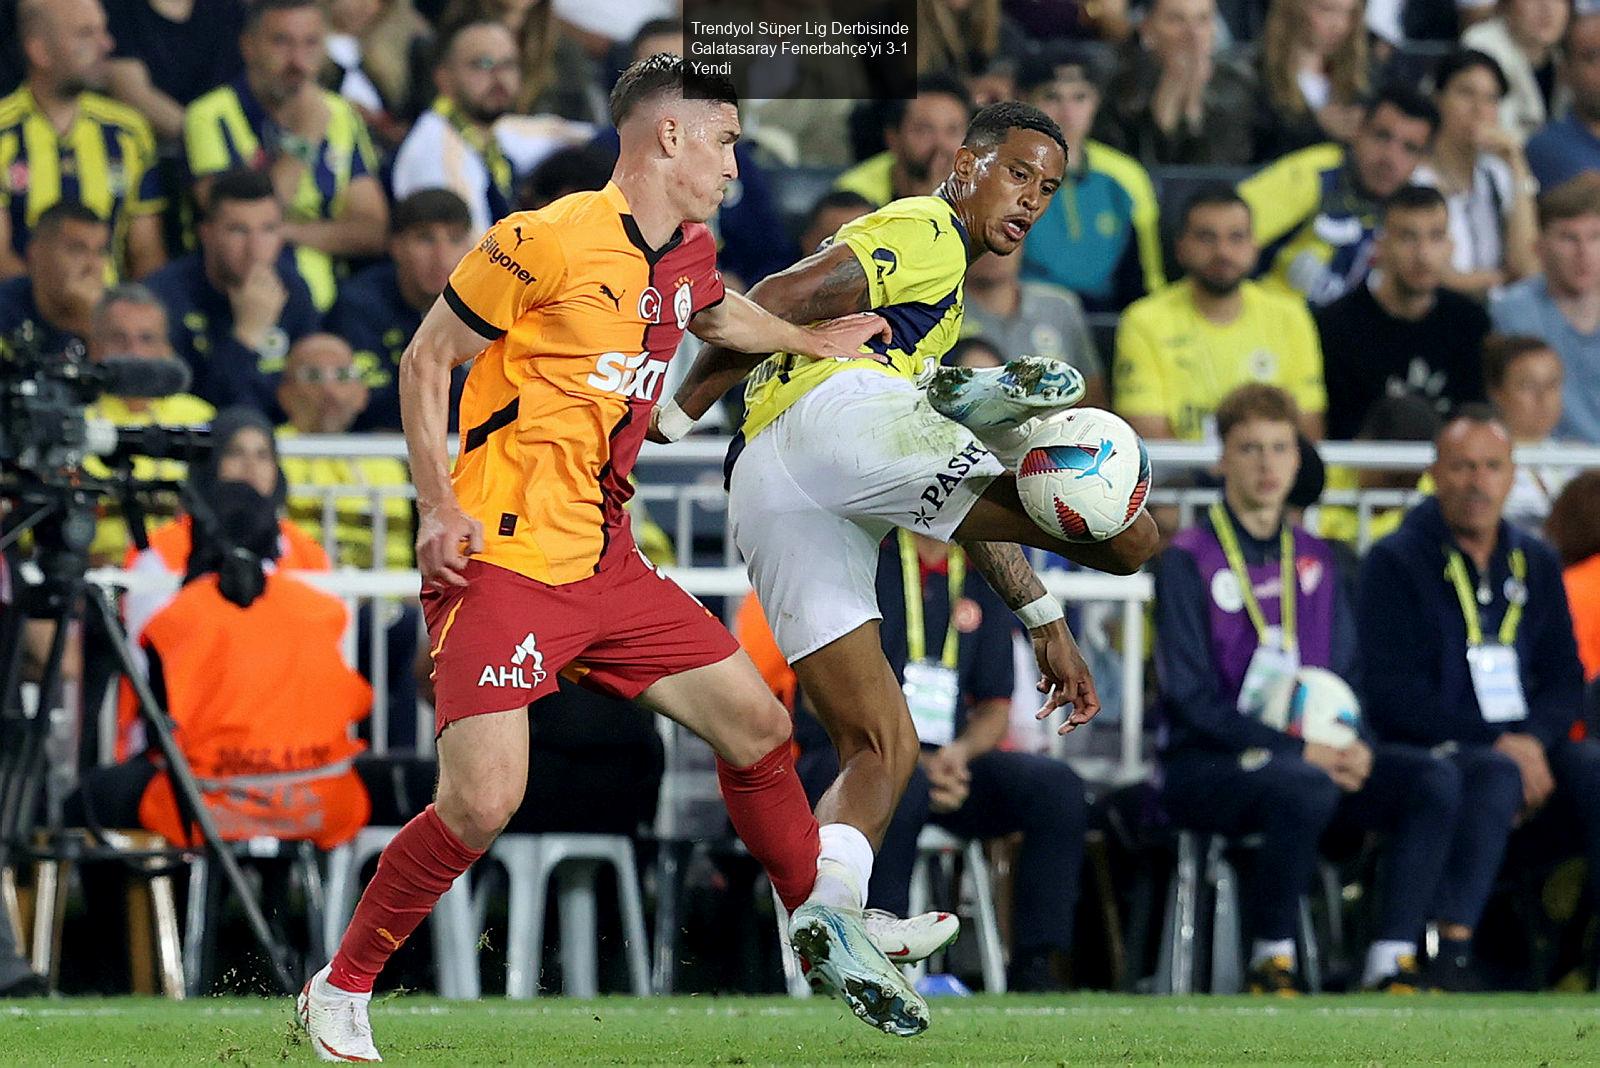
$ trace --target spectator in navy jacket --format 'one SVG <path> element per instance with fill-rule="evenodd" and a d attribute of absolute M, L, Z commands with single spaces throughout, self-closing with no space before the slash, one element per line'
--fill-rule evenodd
<path fill-rule="evenodd" d="M 1323 832 L 1335 824 L 1388 832 L 1384 882 L 1378 891 L 1379 917 L 1362 978 L 1363 987 L 1403 992 L 1418 988 L 1417 938 L 1424 926 L 1444 859 L 1436 844 L 1451 832 L 1459 799 L 1459 777 L 1452 766 L 1419 748 L 1354 741 L 1343 747 L 1314 743 L 1261 721 L 1272 684 L 1285 685 L 1299 666 L 1317 666 L 1352 680 L 1357 648 L 1353 617 L 1332 547 L 1288 521 L 1284 511 L 1300 465 L 1299 414 L 1291 397 L 1278 387 L 1252 382 L 1225 396 L 1215 416 L 1222 443 L 1223 500 L 1200 523 L 1175 535 L 1156 573 L 1156 669 L 1166 728 L 1161 760 L 1164 806 L 1180 826 L 1230 836 L 1261 835 L 1244 910 L 1254 929 L 1248 983 L 1254 993 L 1291 993 L 1299 983 L 1294 941 L 1298 898 L 1310 887 Z"/>
<path fill-rule="evenodd" d="M 1371 548 L 1361 572 L 1358 617 L 1367 719 L 1379 737 L 1447 754 L 1462 775 L 1462 802 L 1440 889 L 1437 915 L 1444 944 L 1437 973 L 1443 986 L 1467 982 L 1471 942 L 1513 827 L 1545 806 L 1554 793 L 1573 805 L 1568 825 L 1580 828 L 1591 871 L 1591 891 L 1600 868 L 1600 745 L 1568 742 L 1569 729 L 1582 712 L 1583 681 L 1558 559 L 1548 545 L 1508 524 L 1502 515 L 1515 475 L 1510 436 L 1489 407 L 1468 404 L 1446 423 L 1436 437 L 1435 496 L 1418 504 L 1397 531 Z"/>

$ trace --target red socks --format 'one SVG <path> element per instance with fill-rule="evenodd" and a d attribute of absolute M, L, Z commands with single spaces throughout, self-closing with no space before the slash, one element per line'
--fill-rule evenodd
<path fill-rule="evenodd" d="M 431 804 L 401 830 L 382 853 L 374 876 L 363 894 L 332 963 L 328 981 L 337 989 L 353 993 L 368 993 L 390 956 L 402 945 L 460 874 L 466 870 L 483 854 L 466 846 L 447 828 Z"/>
<path fill-rule="evenodd" d="M 819 826 L 796 773 L 792 744 L 788 740 L 749 767 L 736 768 L 717 757 L 719 783 L 733 826 L 752 855 L 762 864 L 786 909 L 792 911 L 805 901 L 813 888 L 820 846 Z"/>

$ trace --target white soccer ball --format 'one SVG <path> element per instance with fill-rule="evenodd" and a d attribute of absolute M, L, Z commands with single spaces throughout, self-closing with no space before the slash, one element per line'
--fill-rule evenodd
<path fill-rule="evenodd" d="M 1107 540 L 1129 528 L 1144 508 L 1151 482 L 1150 462 L 1144 443 L 1128 423 L 1111 412 L 1092 408 L 1071 409 L 1042 422 L 1030 435 L 1017 474 L 1018 491 L 1027 513 L 1041 529 L 1064 540 L 1083 543 Z"/>
<path fill-rule="evenodd" d="M 1263 713 L 1263 721 L 1268 725 L 1306 742 L 1342 748 L 1357 740 L 1361 713 L 1357 697 L 1344 680 L 1331 671 L 1318 667 L 1303 667 L 1268 697 Z"/>

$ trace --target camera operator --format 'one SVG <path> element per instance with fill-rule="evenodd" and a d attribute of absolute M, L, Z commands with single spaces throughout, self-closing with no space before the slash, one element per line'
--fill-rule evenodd
<path fill-rule="evenodd" d="M 43 351 L 58 352 L 89 334 L 92 315 L 103 293 L 109 261 L 110 227 L 92 211 L 77 201 L 60 201 L 42 213 L 35 225 L 26 252 L 27 273 L 0 284 L 0 353 L 5 353 L 19 330 L 27 323 L 33 323 L 35 344 Z"/>

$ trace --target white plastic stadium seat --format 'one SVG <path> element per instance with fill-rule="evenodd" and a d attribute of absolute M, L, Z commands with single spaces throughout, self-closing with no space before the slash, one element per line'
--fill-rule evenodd
<path fill-rule="evenodd" d="M 501 835 L 488 854 L 505 866 L 509 879 L 507 967 L 506 994 L 512 998 L 531 998 L 537 993 L 541 970 L 548 885 L 553 875 L 557 883 L 564 989 L 568 996 L 587 998 L 598 995 L 597 934 L 595 875 L 600 864 L 609 864 L 615 870 L 631 985 L 636 996 L 651 994 L 642 903 L 632 841 L 626 837 L 614 835 L 549 833 Z"/>
<path fill-rule="evenodd" d="M 963 863 L 963 881 L 970 884 L 975 912 L 975 925 L 985 991 L 992 993 L 1003 993 L 1007 990 L 1003 947 L 999 931 L 991 874 L 981 839 L 961 839 L 930 823 L 924 826 L 918 837 L 918 858 L 913 870 L 909 899 L 909 912 L 914 916 L 933 907 L 930 868 L 935 859 L 939 862 L 944 876 L 943 882 L 948 886 L 956 855 L 960 853 Z M 910 967 L 911 973 L 918 978 L 927 971 L 924 963 Z M 958 892 L 953 908 L 959 911 L 963 894 Z"/>
<path fill-rule="evenodd" d="M 474 1000 L 482 996 L 476 957 L 477 931 L 474 926 L 468 873 L 462 874 L 446 892 L 427 921 L 433 941 L 436 982 L 439 995 L 447 999 Z M 400 827 L 366 827 L 351 842 L 336 848 L 329 856 L 326 888 L 325 943 L 330 951 L 338 945 L 351 918 L 361 887 L 356 882 L 365 863 L 380 853 L 399 832 Z"/>

